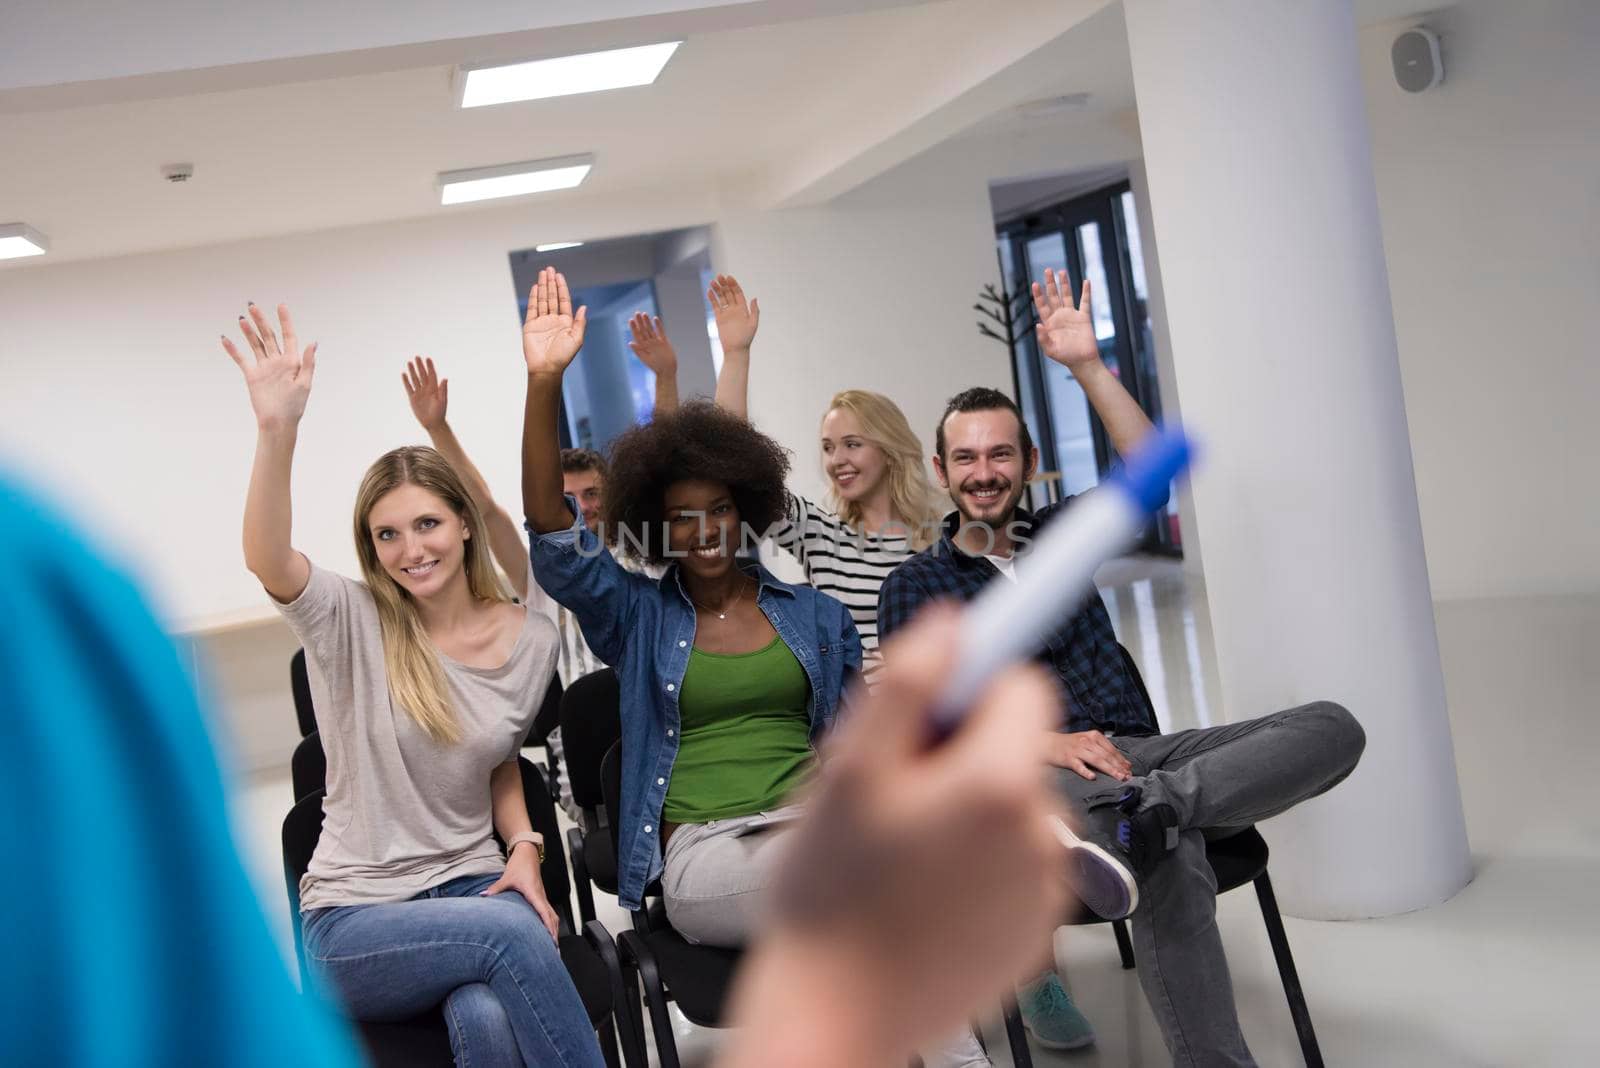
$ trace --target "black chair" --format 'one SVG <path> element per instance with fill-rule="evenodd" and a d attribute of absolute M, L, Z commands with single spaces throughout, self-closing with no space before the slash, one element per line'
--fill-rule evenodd
<path fill-rule="evenodd" d="M 1224 837 L 1208 838 L 1206 845 L 1207 859 L 1213 870 L 1218 895 L 1253 882 L 1264 922 L 1307 1068 L 1323 1068 L 1323 1060 L 1267 870 L 1270 849 L 1253 825 Z M 1016 1068 L 1031 1068 L 1032 1062 L 1019 1012 L 1009 1004 L 1004 1018 Z M 1136 967 L 1132 945 L 1125 920 L 1111 922 L 1124 971 Z M 1153 706 L 1139 668 L 1126 648 L 1121 649 L 1123 659 L 1142 697 L 1152 725 L 1156 723 Z M 1092 916 L 1075 917 L 1071 922 L 1080 925 L 1107 922 Z"/>
<path fill-rule="evenodd" d="M 291 659 L 290 668 L 291 685 L 299 730 L 302 739 L 317 730 L 307 668 L 305 651 L 302 647 L 294 653 Z"/>
<path fill-rule="evenodd" d="M 681 1068 L 667 1004 L 669 997 L 676 1002 L 686 1019 L 705 1027 L 724 1027 L 724 1009 L 742 951 L 691 944 L 672 928 L 660 897 L 659 883 L 652 883 L 646 890 L 645 907 L 631 911 L 633 930 L 620 932 L 618 943 L 624 969 L 624 982 L 631 1007 L 638 1004 L 635 977 L 642 986 L 657 1047 L 659 1068 Z M 608 812 L 620 812 L 621 776 L 621 742 L 613 745 L 602 760 L 601 779 Z M 643 1047 L 642 1022 L 635 1043 Z"/>
<path fill-rule="evenodd" d="M 313 730 L 297 744 L 291 759 L 291 772 L 294 799 L 298 802 L 316 792 L 324 790 L 326 785 L 326 759 L 318 731 Z"/>
<path fill-rule="evenodd" d="M 586 922 L 595 918 L 592 886 L 615 895 L 617 888 L 617 867 L 611 814 L 607 810 L 601 782 L 601 765 L 607 751 L 621 739 L 620 694 L 616 673 L 608 667 L 575 680 L 561 697 L 559 717 L 566 768 L 575 804 L 579 807 L 579 826 L 568 832 L 567 843 L 571 856 L 580 919 Z"/>
<path fill-rule="evenodd" d="M 554 787 L 556 767 L 555 755 L 547 747 L 548 737 L 559 725 L 559 713 L 564 691 L 559 675 L 553 672 L 540 706 L 522 744 L 521 748 L 546 748 L 545 762 L 542 769 L 548 782 Z"/>
<path fill-rule="evenodd" d="M 644 1068 L 646 1062 L 639 1025 L 633 1022 L 616 945 L 604 927 L 596 921 L 584 924 L 582 937 L 573 932 L 568 876 L 554 806 L 543 778 L 527 759 L 520 759 L 523 785 L 532 825 L 545 837 L 546 857 L 540 868 L 549 899 L 560 917 L 560 954 L 595 1028 L 607 1065 L 618 1066 L 617 1033 L 621 1034 L 623 1059 L 628 1068 Z M 375 1064 L 382 1068 L 409 1066 L 446 1066 L 453 1063 L 446 1024 L 436 1008 L 406 1021 L 381 1023 L 359 1022 L 358 1029 Z M 293 922 L 296 952 L 304 982 L 310 982 L 299 925 L 299 881 L 308 866 L 321 831 L 323 793 L 319 791 L 297 801 L 284 821 L 282 833 L 285 878 Z"/>

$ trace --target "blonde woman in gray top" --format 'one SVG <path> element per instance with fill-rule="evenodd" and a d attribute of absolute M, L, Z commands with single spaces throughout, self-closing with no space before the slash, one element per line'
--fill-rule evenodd
<path fill-rule="evenodd" d="M 557 920 L 539 876 L 540 839 L 531 829 L 517 762 L 519 746 L 555 665 L 554 629 L 542 615 L 512 602 L 493 571 L 483 517 L 452 467 L 431 448 L 402 448 L 383 455 L 368 471 L 357 494 L 353 529 L 363 583 L 318 568 L 291 545 L 290 474 L 296 439 L 316 365 L 316 344 L 301 349 L 287 307 L 277 307 L 281 334 L 253 304 L 238 321 L 251 357 L 224 336 L 222 345 L 244 374 L 259 432 L 244 516 L 244 559 L 305 646 L 318 724 L 329 762 L 323 831 L 300 890 L 306 960 L 354 1018 L 401 1020 L 442 1004 L 457 1063 L 600 1066 L 600 1048 L 557 950 Z M 497 829 L 507 844 L 508 858 L 492 836 Z"/>
<path fill-rule="evenodd" d="M 419 356 L 411 359 L 401 377 L 412 412 L 436 449 L 456 471 L 481 514 L 495 560 L 500 564 L 516 598 L 550 619 L 559 638 L 556 671 L 564 687 L 608 665 L 592 652 L 573 614 L 551 598 L 533 581 L 528 566 L 530 555 L 521 527 L 492 496 L 486 480 L 469 457 L 448 421 L 448 380 L 440 377 L 432 359 Z M 586 525 L 597 530 L 605 468 L 604 458 L 589 449 L 562 449 L 563 492 L 577 500 Z M 560 727 L 547 734 L 545 742 L 552 754 L 557 800 L 574 820 L 579 819 L 564 754 Z M 674 375 L 657 373 L 656 410 L 669 410 L 678 403 Z M 662 570 L 650 567 L 631 554 L 617 552 L 618 563 L 626 569 L 659 577 Z"/>

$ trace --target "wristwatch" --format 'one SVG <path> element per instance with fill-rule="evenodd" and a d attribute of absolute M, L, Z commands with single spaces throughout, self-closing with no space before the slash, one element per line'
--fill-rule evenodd
<path fill-rule="evenodd" d="M 545 860 L 546 852 L 543 836 L 537 832 L 530 831 L 514 835 L 506 844 L 506 854 L 509 859 L 516 846 L 522 843 L 527 842 L 534 844 L 537 849 L 539 862 L 541 866 Z"/>

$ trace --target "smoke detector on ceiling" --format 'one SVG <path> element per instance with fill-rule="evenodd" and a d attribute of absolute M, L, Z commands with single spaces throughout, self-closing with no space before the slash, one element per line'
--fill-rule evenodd
<path fill-rule="evenodd" d="M 170 183 L 180 183 L 188 181 L 194 175 L 194 165 L 190 163 L 177 163 L 161 166 L 161 176 Z"/>
<path fill-rule="evenodd" d="M 1091 92 L 1077 92 L 1032 100 L 1015 107 L 1016 114 L 1024 119 L 1041 119 L 1085 108 L 1093 97 Z"/>

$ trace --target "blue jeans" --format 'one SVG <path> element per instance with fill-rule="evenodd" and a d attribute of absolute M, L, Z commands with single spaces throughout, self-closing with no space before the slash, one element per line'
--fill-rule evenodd
<path fill-rule="evenodd" d="M 313 909 L 303 915 L 303 938 L 309 964 L 355 1019 L 376 1022 L 402 1020 L 442 1005 L 457 1065 L 602 1066 L 602 1054 L 583 1005 L 563 964 L 557 946 L 530 905 L 514 890 L 483 899 L 477 895 L 497 880 L 495 874 L 460 877 L 430 889 L 405 902 Z"/>

